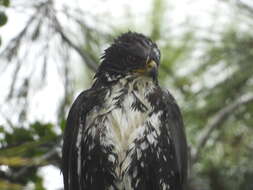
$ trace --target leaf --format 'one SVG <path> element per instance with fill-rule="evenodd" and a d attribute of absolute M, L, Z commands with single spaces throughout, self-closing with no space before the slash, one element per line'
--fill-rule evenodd
<path fill-rule="evenodd" d="M 0 165 L 16 166 L 26 166 L 26 165 L 31 163 L 33 160 L 31 159 L 19 157 L 8 157 L 0 156 Z"/>
<path fill-rule="evenodd" d="M 5 7 L 9 7 L 10 5 L 10 0 L 3 0 L 3 4 Z"/>
<path fill-rule="evenodd" d="M 2 5 L 6 7 L 9 7 L 10 5 L 10 0 L 0 0 L 0 5 Z"/>
<path fill-rule="evenodd" d="M 6 156 L 10 157 L 18 155 L 22 155 L 22 154 L 26 153 L 26 152 L 31 154 L 32 153 L 38 151 L 36 148 L 40 145 L 42 145 L 50 141 L 52 137 L 45 137 L 39 140 L 40 141 L 35 141 L 27 142 L 17 146 L 11 147 L 0 149 L 0 156 Z"/>
<path fill-rule="evenodd" d="M 0 12 L 0 27 L 6 24 L 8 19 L 5 13 L 1 11 Z"/>
<path fill-rule="evenodd" d="M 11 183 L 5 180 L 1 180 L 0 178 L 0 189 L 5 190 L 22 190 L 23 188 L 21 185 L 17 184 Z"/>

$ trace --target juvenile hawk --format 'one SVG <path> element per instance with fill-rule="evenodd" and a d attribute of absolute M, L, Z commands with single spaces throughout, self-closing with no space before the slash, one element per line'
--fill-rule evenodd
<path fill-rule="evenodd" d="M 137 33 L 129 32 L 118 37 L 110 47 L 106 49 L 99 67 L 96 73 L 94 82 L 91 88 L 81 93 L 75 101 L 72 106 L 68 116 L 64 137 L 62 164 L 65 190 L 183 190 L 186 182 L 187 172 L 187 149 L 183 123 L 179 108 L 171 94 L 160 87 L 157 80 L 158 68 L 160 61 L 160 52 L 156 44 L 144 35 Z"/>

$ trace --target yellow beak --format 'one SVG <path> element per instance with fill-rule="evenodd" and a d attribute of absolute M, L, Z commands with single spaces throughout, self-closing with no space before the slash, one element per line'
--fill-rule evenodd
<path fill-rule="evenodd" d="M 144 68 L 134 70 L 134 72 L 141 74 L 148 74 L 155 71 L 156 73 L 157 69 L 157 63 L 154 61 L 152 60 L 150 61 L 146 64 Z"/>

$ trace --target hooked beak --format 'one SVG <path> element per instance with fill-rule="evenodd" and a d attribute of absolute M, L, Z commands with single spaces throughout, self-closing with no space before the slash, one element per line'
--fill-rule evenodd
<path fill-rule="evenodd" d="M 158 67 L 157 63 L 153 60 L 151 60 L 147 62 L 144 68 L 140 69 L 138 69 L 134 70 L 134 72 L 144 75 L 152 77 L 154 81 L 157 77 L 158 73 Z"/>
<path fill-rule="evenodd" d="M 147 74 L 153 78 L 154 79 L 158 78 L 157 77 L 158 71 L 158 67 L 156 62 L 152 60 L 148 62 L 146 66 L 147 70 L 146 68 L 147 72 Z"/>

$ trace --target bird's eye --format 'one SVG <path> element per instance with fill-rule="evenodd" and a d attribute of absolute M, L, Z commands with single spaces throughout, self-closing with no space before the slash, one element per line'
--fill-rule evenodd
<path fill-rule="evenodd" d="M 134 56 L 128 56 L 127 59 L 128 60 L 131 62 L 138 62 L 142 59 L 140 57 Z"/>
<path fill-rule="evenodd" d="M 128 56 L 127 59 L 132 62 L 136 61 L 135 60 L 135 57 L 131 56 Z"/>

